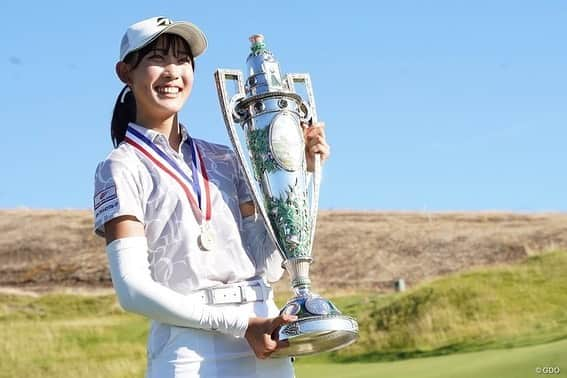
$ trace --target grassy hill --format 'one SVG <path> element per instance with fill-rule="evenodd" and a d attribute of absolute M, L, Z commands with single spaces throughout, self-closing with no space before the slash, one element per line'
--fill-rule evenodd
<path fill-rule="evenodd" d="M 519 264 L 503 267 L 482 268 L 426 282 L 404 293 L 337 296 L 333 299 L 344 311 L 358 318 L 360 325 L 360 339 L 356 344 L 338 352 L 298 359 L 298 376 L 359 377 L 372 377 L 384 374 L 407 377 L 449 377 L 453 376 L 514 377 L 533 376 L 537 366 L 559 366 L 567 360 L 565 341 L 537 346 L 533 345 L 567 339 L 567 252 L 558 251 L 533 256 Z M 90 296 L 55 294 L 25 296 L 0 294 L 0 367 L 0 376 L 41 376 L 45 378 L 74 376 L 109 377 L 141 376 L 144 369 L 147 319 L 123 312 L 116 303 L 114 295 Z M 436 356 L 458 352 L 453 356 L 430 358 L 385 364 L 376 362 L 403 358 Z M 522 346 L 531 348 L 505 351 Z M 286 299 L 282 296 L 278 299 L 280 303 Z"/>
<path fill-rule="evenodd" d="M 351 347 L 327 356 L 336 361 L 375 361 L 428 356 L 493 348 L 505 348 L 544 343 L 567 338 L 567 252 L 558 251 L 531 257 L 519 265 L 481 269 L 444 278 L 420 285 L 407 293 L 377 296 L 341 298 L 341 307 L 345 312 L 354 313 L 360 323 L 360 340 Z"/>

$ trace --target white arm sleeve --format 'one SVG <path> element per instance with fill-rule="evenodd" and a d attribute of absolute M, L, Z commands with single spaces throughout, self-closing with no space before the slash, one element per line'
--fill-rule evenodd
<path fill-rule="evenodd" d="M 137 313 L 158 321 L 176 326 L 198 328 L 208 330 L 213 330 L 238 337 L 244 336 L 248 325 L 249 316 L 245 313 L 229 309 L 223 309 L 198 303 L 156 282 L 152 279 L 147 258 L 147 241 L 145 237 L 129 237 L 115 240 L 107 245 L 106 249 L 113 283 L 120 304 L 125 310 Z"/>
<path fill-rule="evenodd" d="M 256 273 L 261 276 L 265 277 L 268 282 L 276 282 L 282 277 L 284 270 L 281 265 L 283 261 L 281 256 L 269 235 L 263 220 L 260 215 L 252 215 L 242 219 L 242 239 L 247 252 L 254 262 L 256 267 Z"/>

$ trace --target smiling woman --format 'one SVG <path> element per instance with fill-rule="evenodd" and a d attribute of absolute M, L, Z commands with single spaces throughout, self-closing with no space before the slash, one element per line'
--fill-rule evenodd
<path fill-rule="evenodd" d="M 177 103 L 169 104 L 173 109 L 164 109 L 167 115 L 168 110 L 177 113 L 190 94 L 193 82 L 194 60 L 193 54 L 187 41 L 178 35 L 166 33 L 161 35 L 156 39 L 143 48 L 128 53 L 116 66 L 117 75 L 126 85 L 119 95 L 115 105 L 111 127 L 111 134 L 115 147 L 124 140 L 128 123 L 136 121 L 136 97 L 141 104 L 141 108 L 146 109 L 142 104 L 147 104 L 151 110 L 152 104 L 159 106 L 160 102 L 155 100 L 162 99 L 178 99 Z M 152 87 L 151 81 L 145 92 L 143 85 L 134 89 L 133 82 L 135 73 L 142 76 L 147 75 L 147 79 L 155 80 L 161 76 L 167 81 L 158 82 Z M 136 69 L 141 65 L 141 70 Z"/>
<path fill-rule="evenodd" d="M 178 114 L 190 96 L 193 85 L 194 59 L 205 51 L 207 44 L 204 34 L 193 24 L 155 17 L 130 26 L 123 38 L 116 73 L 125 86 L 117 99 L 111 127 L 114 150 L 96 168 L 94 201 L 95 233 L 106 238 L 106 248 L 113 284 L 120 303 L 126 310 L 144 315 L 152 320 L 148 341 L 147 377 L 263 377 L 288 378 L 294 375 L 290 358 L 267 358 L 287 344 L 272 338 L 273 331 L 280 325 L 295 320 L 295 316 L 278 314 L 269 283 L 282 277 L 281 259 L 251 201 L 251 195 L 232 151 L 227 147 L 194 138 L 178 119 Z M 312 158 L 317 151 L 325 158 L 329 153 L 321 127 L 305 132 L 305 149 Z"/>

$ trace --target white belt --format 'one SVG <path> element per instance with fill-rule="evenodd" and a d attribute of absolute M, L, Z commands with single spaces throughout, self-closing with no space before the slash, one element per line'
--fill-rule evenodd
<path fill-rule="evenodd" d="M 272 288 L 266 284 L 263 280 L 257 280 L 255 281 L 246 281 L 203 289 L 188 294 L 187 296 L 203 304 L 217 305 L 220 304 L 237 304 L 250 302 L 263 301 L 273 297 Z"/>

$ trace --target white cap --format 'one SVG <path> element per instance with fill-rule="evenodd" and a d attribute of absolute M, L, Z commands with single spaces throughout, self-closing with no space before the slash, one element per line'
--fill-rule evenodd
<path fill-rule="evenodd" d="M 120 48 L 120 59 L 121 61 L 130 53 L 146 46 L 164 33 L 169 33 L 178 35 L 188 42 L 194 58 L 200 55 L 206 50 L 207 42 L 205 35 L 200 29 L 191 23 L 180 21 L 174 21 L 165 17 L 153 17 L 141 21 L 134 24 L 129 27 L 123 37 Z"/>

